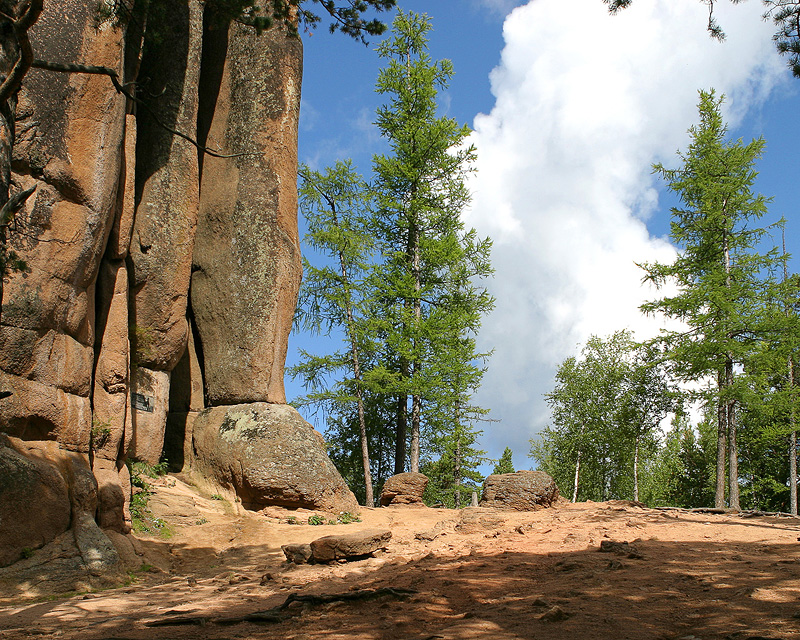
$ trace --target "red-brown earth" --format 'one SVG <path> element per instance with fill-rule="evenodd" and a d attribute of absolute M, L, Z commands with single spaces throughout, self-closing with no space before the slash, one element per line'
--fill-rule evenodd
<path fill-rule="evenodd" d="M 237 515 L 231 503 L 204 495 L 175 477 L 156 480 L 150 508 L 173 529 L 171 538 L 138 535 L 141 564 L 127 586 L 98 592 L 45 598 L 0 595 L 0 638 L 139 640 L 155 638 L 212 640 L 263 638 L 292 640 L 443 639 L 696 639 L 800 638 L 800 519 L 751 516 L 656 510 L 625 502 L 564 504 L 534 512 L 511 512 L 477 508 L 462 511 L 416 507 L 361 509 L 361 522 L 332 525 L 287 524 L 290 515 L 305 523 L 311 513 L 275 509 Z M 325 535 L 388 527 L 394 534 L 386 549 L 369 558 L 330 565 L 289 565 L 281 552 L 281 544 L 311 541 Z M 280 606 L 290 596 L 348 595 L 352 600 L 293 602 L 271 622 L 231 621 Z M 608 552 L 599 551 L 602 541 L 629 542 Z M 147 626 L 160 621 L 188 622 L 170 626 Z"/>

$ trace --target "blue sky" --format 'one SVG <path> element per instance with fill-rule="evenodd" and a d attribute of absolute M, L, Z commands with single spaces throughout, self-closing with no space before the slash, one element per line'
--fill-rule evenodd
<path fill-rule="evenodd" d="M 697 89 L 713 87 L 727 95 L 726 114 L 733 137 L 765 137 L 767 150 L 759 166 L 758 191 L 774 198 L 766 224 L 786 216 L 789 251 L 800 257 L 797 204 L 800 200 L 800 80 L 793 81 L 771 42 L 772 26 L 761 20 L 762 6 L 755 0 L 733 6 L 718 3 L 718 20 L 728 36 L 723 44 L 709 39 L 705 31 L 706 7 L 697 0 L 640 0 L 616 18 L 607 17 L 602 0 L 460 0 L 400 0 L 401 8 L 427 14 L 434 20 L 429 49 L 433 59 L 450 58 L 456 70 L 448 90 L 440 94 L 441 111 L 471 126 L 478 151 L 477 174 L 470 184 L 474 197 L 464 221 L 494 241 L 495 277 L 488 286 L 497 299 L 497 309 L 485 319 L 480 346 L 495 350 L 477 400 L 499 421 L 486 426 L 482 444 L 492 458 L 511 445 L 517 468 L 528 468 L 528 440 L 547 424 L 548 414 L 541 394 L 551 390 L 555 368 L 591 334 L 603 335 L 628 327 L 644 338 L 658 330 L 659 320 L 641 318 L 637 304 L 655 296 L 640 286 L 641 273 L 633 261 L 670 259 L 675 252 L 667 240 L 670 198 L 649 171 L 653 161 L 675 166 L 675 151 L 686 144 L 686 131 L 696 118 Z M 322 30 L 304 36 L 305 55 L 299 160 L 319 169 L 350 157 L 362 173 L 369 174 L 372 154 L 385 148 L 372 121 L 380 100 L 373 88 L 381 62 L 373 49 Z M 298 348 L 327 349 L 327 340 L 292 334 L 287 365 L 296 361 Z M 303 394 L 302 387 L 287 377 L 287 398 Z M 308 413 L 306 417 L 323 431 L 325 426 Z M 800 270 L 797 257 L 791 267 Z"/>

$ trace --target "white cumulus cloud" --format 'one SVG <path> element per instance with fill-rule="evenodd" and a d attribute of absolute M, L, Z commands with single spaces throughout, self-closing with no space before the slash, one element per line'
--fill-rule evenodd
<path fill-rule="evenodd" d="M 476 116 L 472 139 L 478 150 L 477 172 L 471 184 L 474 204 L 465 215 L 467 224 L 494 239 L 493 262 L 497 273 L 490 287 L 497 300 L 496 310 L 485 320 L 481 338 L 484 347 L 495 349 L 478 399 L 502 422 L 490 425 L 489 454 L 497 457 L 507 444 L 514 449 L 517 466 L 522 466 L 528 440 L 546 424 L 549 416 L 542 394 L 552 389 L 554 370 L 591 334 L 605 335 L 627 326 L 642 338 L 657 332 L 657 321 L 640 316 L 638 305 L 656 294 L 643 288 L 637 261 L 670 261 L 675 251 L 666 239 L 651 237 L 645 223 L 658 207 L 658 195 L 650 167 L 656 160 L 674 166 L 676 149 L 686 146 L 686 129 L 696 121 L 697 90 L 714 88 L 728 96 L 725 115 L 732 125 L 785 77 L 784 64 L 773 50 L 772 26 L 761 21 L 761 3 L 751 2 L 735 6 L 717 5 L 718 20 L 728 36 L 723 44 L 710 39 L 706 31 L 707 7 L 697 0 L 640 0 L 616 16 L 609 16 L 602 0 L 534 0 L 513 10 L 505 20 L 503 60 L 490 76 L 496 103 L 491 113 Z"/>

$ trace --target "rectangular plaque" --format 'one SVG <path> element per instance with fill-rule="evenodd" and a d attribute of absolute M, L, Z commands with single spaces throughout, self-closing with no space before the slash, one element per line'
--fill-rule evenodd
<path fill-rule="evenodd" d="M 131 394 L 131 403 L 133 408 L 137 410 L 152 413 L 154 410 L 154 398 L 149 396 L 133 392 Z"/>

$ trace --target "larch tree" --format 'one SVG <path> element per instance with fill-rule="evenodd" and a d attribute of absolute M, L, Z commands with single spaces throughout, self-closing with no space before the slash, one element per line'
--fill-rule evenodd
<path fill-rule="evenodd" d="M 753 352 L 765 293 L 764 273 L 775 261 L 774 254 L 760 255 L 754 248 L 765 231 L 749 226 L 766 212 L 767 199 L 752 190 L 757 174 L 753 166 L 765 147 L 762 138 L 745 145 L 740 141 L 726 142 L 727 129 L 720 113 L 721 100 L 712 92 L 700 91 L 699 124 L 690 128 L 690 142 L 687 152 L 678 154 L 683 164 L 678 169 L 668 169 L 660 164 L 653 168 L 666 182 L 668 189 L 677 195 L 681 204 L 673 208 L 670 237 L 680 250 L 673 264 L 644 263 L 645 279 L 659 288 L 674 284 L 676 293 L 641 305 L 647 314 L 661 314 L 681 321 L 685 329 L 664 331 L 655 341 L 665 347 L 677 377 L 683 380 L 704 383 L 703 397 L 717 406 L 717 479 L 715 503 L 719 509 L 725 506 L 725 475 L 727 450 L 730 508 L 739 509 L 737 429 L 737 408 L 742 390 L 739 372 Z"/>
<path fill-rule="evenodd" d="M 317 356 L 302 351 L 302 361 L 290 370 L 291 375 L 302 378 L 313 391 L 295 404 L 324 404 L 335 413 L 347 413 L 350 407 L 355 405 L 357 415 L 366 504 L 373 507 L 374 501 L 364 403 L 364 349 L 370 350 L 369 308 L 371 291 L 367 283 L 374 251 L 374 240 L 368 228 L 372 204 L 370 188 L 348 163 L 340 162 L 323 172 L 301 168 L 300 206 L 309 227 L 304 243 L 331 259 L 331 264 L 316 267 L 304 258 L 305 277 L 296 314 L 297 321 L 308 330 L 329 335 L 335 331 L 341 333 L 345 348 L 331 355 Z M 339 374 L 335 385 L 328 384 L 327 376 Z"/>
<path fill-rule="evenodd" d="M 410 471 L 419 471 L 424 402 L 445 397 L 439 384 L 444 361 L 451 369 L 460 363 L 471 363 L 479 357 L 477 353 L 456 356 L 458 340 L 475 334 L 482 314 L 491 308 L 492 298 L 474 281 L 491 274 L 488 256 L 491 242 L 478 239 L 473 230 L 465 230 L 459 215 L 471 198 L 464 181 L 475 157 L 475 149 L 464 142 L 470 130 L 449 117 L 438 116 L 437 91 L 446 87 L 454 69 L 448 60 L 433 62 L 427 52 L 427 36 L 432 27 L 427 17 L 401 11 L 393 22 L 392 35 L 378 47 L 378 53 L 386 62 L 377 79 L 376 90 L 388 100 L 377 112 L 377 127 L 390 146 L 389 153 L 374 157 L 374 185 L 377 195 L 376 232 L 382 247 L 382 264 L 376 275 L 384 302 L 383 333 L 391 363 L 397 374 L 392 392 L 397 397 L 397 429 L 396 470 L 401 471 L 406 456 L 407 420 L 410 415 Z M 448 396 L 462 402 L 463 391 L 474 386 L 465 370 L 460 389 Z"/>

